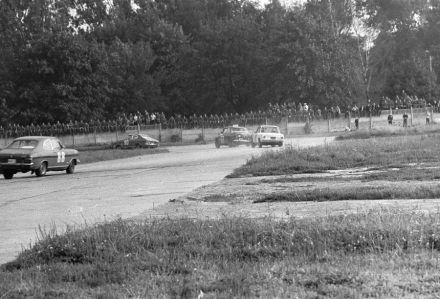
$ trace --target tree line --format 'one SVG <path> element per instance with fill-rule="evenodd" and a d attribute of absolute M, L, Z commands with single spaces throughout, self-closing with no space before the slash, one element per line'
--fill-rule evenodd
<path fill-rule="evenodd" d="M 393 98 L 403 92 L 433 101 L 439 94 L 437 74 L 440 66 L 440 8 L 437 0 L 310 0 L 303 4 L 284 6 L 277 0 L 273 0 L 263 7 L 250 0 L 1 0 L 0 8 L 0 123 L 4 125 L 11 123 L 27 124 L 113 119 L 118 115 L 148 110 L 164 112 L 167 116 L 176 115 L 239 113 L 267 108 L 268 103 L 307 103 L 322 107 L 340 106 L 347 107 L 356 103 L 378 102 L 383 95 Z"/>

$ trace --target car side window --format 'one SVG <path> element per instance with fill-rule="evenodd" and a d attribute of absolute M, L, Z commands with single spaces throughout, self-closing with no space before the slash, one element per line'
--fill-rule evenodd
<path fill-rule="evenodd" d="M 44 150 L 48 150 L 48 151 L 52 150 L 52 147 L 51 140 L 47 139 L 48 140 L 45 140 L 43 144 L 43 148 Z"/>
<path fill-rule="evenodd" d="M 55 140 L 52 140 L 52 146 L 53 150 L 61 150 L 61 146 L 59 142 Z"/>

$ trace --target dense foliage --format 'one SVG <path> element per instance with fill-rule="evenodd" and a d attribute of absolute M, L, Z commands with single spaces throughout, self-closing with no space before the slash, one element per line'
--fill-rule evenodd
<path fill-rule="evenodd" d="M 435 1 L 323 0 L 310 0 L 304 4 L 285 7 L 275 0 L 263 7 L 251 0 L 20 0 L 1 0 L 0 6 L 0 124 L 14 123 L 86 121 L 98 118 L 114 118 L 120 113 L 163 111 L 168 115 L 177 114 L 239 112 L 262 109 L 270 103 L 305 102 L 322 106 L 345 106 L 386 95 L 393 97 L 404 89 L 411 95 L 432 99 L 439 94 L 436 73 L 440 66 L 439 6 Z M 377 37 L 371 45 L 372 35 Z"/>

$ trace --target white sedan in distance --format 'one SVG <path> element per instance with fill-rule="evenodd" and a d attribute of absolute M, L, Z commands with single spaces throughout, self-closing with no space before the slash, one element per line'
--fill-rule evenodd
<path fill-rule="evenodd" d="M 284 140 L 284 136 L 280 131 L 279 127 L 278 126 L 270 125 L 262 125 L 257 128 L 257 129 L 252 135 L 252 147 L 255 147 L 257 144 L 260 148 L 264 145 L 269 145 L 273 147 L 277 145 L 281 147 L 282 145 L 283 147 Z"/>

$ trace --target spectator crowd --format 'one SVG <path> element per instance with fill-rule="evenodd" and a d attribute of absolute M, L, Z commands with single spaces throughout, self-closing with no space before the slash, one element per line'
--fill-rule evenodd
<path fill-rule="evenodd" d="M 60 136 L 72 134 L 84 134 L 119 131 L 124 132 L 131 126 L 160 126 L 164 129 L 172 129 L 179 128 L 184 129 L 203 128 L 218 128 L 234 124 L 249 126 L 263 124 L 267 122 L 278 123 L 284 117 L 290 122 L 304 122 L 308 121 L 346 118 L 350 115 L 357 117 L 380 116 L 382 111 L 390 108 L 397 109 L 404 109 L 408 107 L 425 107 L 429 105 L 423 100 L 416 97 L 410 97 L 404 91 L 401 97 L 397 96 L 394 101 L 387 97 L 383 97 L 379 103 L 369 103 L 358 107 L 356 104 L 342 108 L 338 105 L 321 107 L 305 103 L 288 102 L 281 104 L 270 102 L 266 110 L 250 111 L 242 114 L 236 113 L 208 114 L 199 115 L 195 114 L 189 116 L 177 114 L 168 117 L 162 112 L 148 112 L 148 111 L 125 114 L 121 113 L 113 120 L 93 120 L 89 122 L 79 121 L 48 123 L 21 125 L 17 124 L 9 124 L 4 127 L 0 125 L 0 136 L 7 137 L 14 137 L 30 135 L 47 135 Z M 434 101 L 431 105 L 438 111 L 440 103 Z"/>

